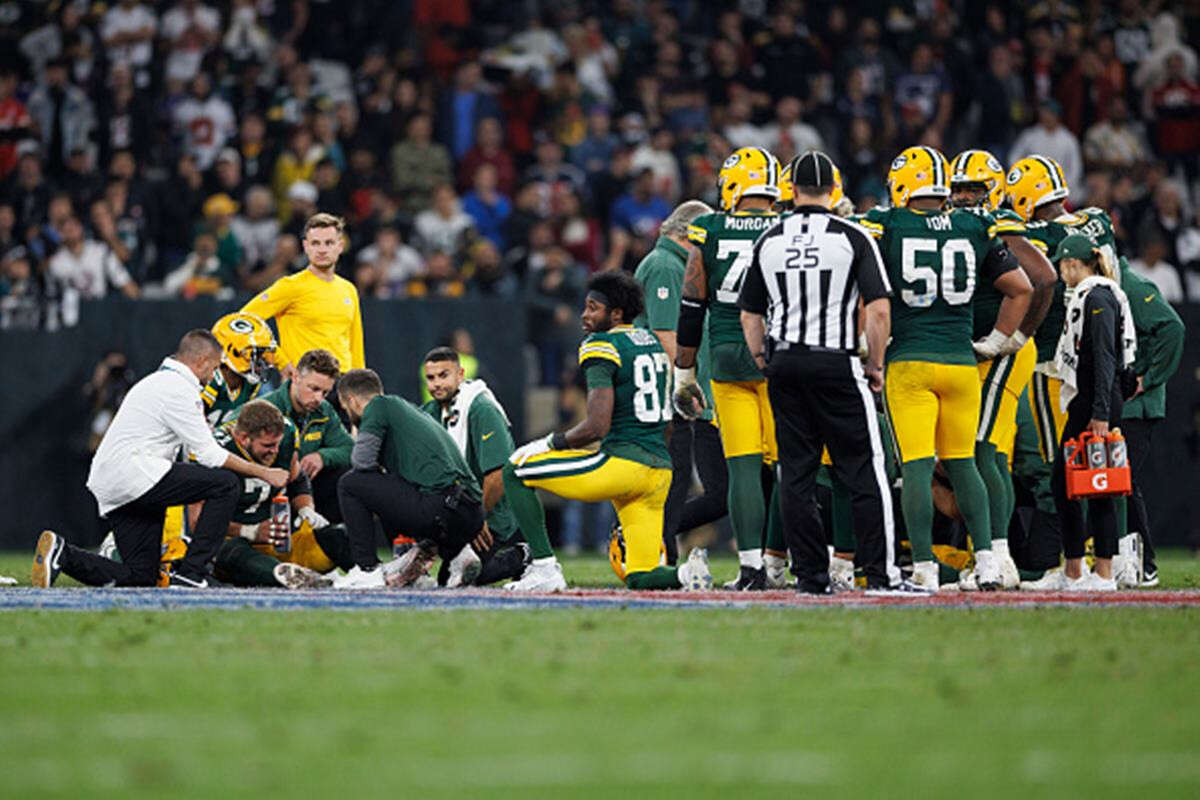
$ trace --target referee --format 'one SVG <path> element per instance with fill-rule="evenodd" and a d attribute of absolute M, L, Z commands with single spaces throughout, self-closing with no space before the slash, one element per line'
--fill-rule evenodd
<path fill-rule="evenodd" d="M 823 446 L 828 446 L 835 469 L 851 492 L 854 529 L 857 541 L 856 564 L 865 573 L 868 588 L 889 588 L 894 570 L 892 506 L 884 465 L 884 450 L 872 395 L 883 388 L 882 362 L 890 328 L 890 287 L 882 259 L 873 238 L 862 228 L 833 214 L 828 207 L 834 183 L 834 164 L 826 154 L 812 150 L 795 158 L 790 166 L 795 189 L 795 213 L 785 217 L 758 238 L 739 298 L 743 331 L 751 353 L 768 379 L 768 395 L 775 418 L 781 470 L 781 502 L 787 540 L 799 593 L 831 594 L 827 545 L 815 498 L 815 480 Z M 864 366 L 857 357 L 857 319 L 860 300 L 865 304 L 868 357 Z"/>

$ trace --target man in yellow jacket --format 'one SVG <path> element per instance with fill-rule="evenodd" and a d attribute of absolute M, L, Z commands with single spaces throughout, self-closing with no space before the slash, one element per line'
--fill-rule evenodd
<path fill-rule="evenodd" d="M 284 377 L 289 378 L 299 357 L 309 350 L 324 349 L 334 354 L 344 369 L 365 368 L 362 321 L 357 290 L 353 283 L 337 275 L 334 271 L 344 247 L 344 220 L 328 213 L 317 213 L 308 219 L 304 229 L 303 248 L 310 264 L 305 271 L 279 279 L 249 302 L 241 311 L 255 314 L 264 319 L 275 317 L 280 341 L 277 362 Z"/>

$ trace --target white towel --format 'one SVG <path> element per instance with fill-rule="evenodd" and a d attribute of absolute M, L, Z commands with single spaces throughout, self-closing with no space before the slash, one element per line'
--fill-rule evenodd
<path fill-rule="evenodd" d="M 1130 366 L 1135 358 L 1137 342 L 1131 311 L 1126 295 L 1116 282 L 1103 276 L 1095 275 L 1079 283 L 1066 299 L 1067 309 L 1065 323 L 1056 348 L 1054 367 L 1063 384 L 1060 395 L 1060 406 L 1062 411 L 1066 411 L 1068 404 L 1078 394 L 1077 377 L 1078 357 L 1077 344 L 1082 336 L 1086 299 L 1091 290 L 1099 286 L 1106 286 L 1111 289 L 1120 306 L 1121 324 L 1120 360 L 1117 369 Z"/>
<path fill-rule="evenodd" d="M 466 458 L 469 435 L 468 417 L 471 406 L 478 397 L 485 396 L 499 409 L 507 424 L 511 425 L 503 408 L 494 396 L 484 380 L 480 379 L 471 379 L 463 382 L 449 407 L 443 408 L 441 420 L 462 454 Z"/>

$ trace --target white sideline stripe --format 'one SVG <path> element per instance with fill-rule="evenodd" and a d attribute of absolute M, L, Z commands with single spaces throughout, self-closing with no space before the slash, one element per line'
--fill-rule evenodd
<path fill-rule="evenodd" d="M 519 467 L 515 469 L 515 474 L 519 477 L 535 476 L 568 470 L 575 470 L 594 466 L 608 457 L 603 453 L 599 453 L 586 459 L 574 461 L 563 461 L 543 464 L 535 463 L 527 467 Z"/>
<path fill-rule="evenodd" d="M 874 403 L 870 393 L 860 359 L 855 355 L 850 355 L 849 359 L 853 376 L 863 403 L 872 450 L 872 465 L 880 493 L 883 516 L 886 567 L 889 583 L 894 586 L 899 584 L 902 576 L 899 568 L 895 562 L 894 522 L 891 490 L 887 480 L 883 445 Z"/>

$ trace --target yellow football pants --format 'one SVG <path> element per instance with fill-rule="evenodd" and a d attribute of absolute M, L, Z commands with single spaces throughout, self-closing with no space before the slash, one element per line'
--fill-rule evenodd
<path fill-rule="evenodd" d="M 976 428 L 978 424 L 980 404 L 980 381 L 976 366 L 916 361 L 898 361 L 887 365 L 885 384 L 886 408 L 903 463 L 937 456 L 942 460 L 974 457 Z"/>
<path fill-rule="evenodd" d="M 1055 457 L 1067 415 L 1060 407 L 1060 400 L 1062 381 L 1041 372 L 1035 372 L 1030 385 L 1030 399 L 1035 419 L 1041 453 L 1044 461 L 1050 464 Z"/>
<path fill-rule="evenodd" d="M 313 530 L 309 522 L 305 521 L 293 532 L 291 551 L 286 554 L 278 553 L 272 545 L 256 543 L 253 546 L 255 550 L 271 556 L 284 563 L 293 563 L 323 573 L 331 571 L 335 566 L 318 544 Z"/>
<path fill-rule="evenodd" d="M 610 501 L 616 510 L 623 532 L 626 549 L 626 574 L 651 571 L 660 565 L 665 503 L 671 479 L 671 469 L 653 467 L 600 452 L 581 450 L 555 450 L 531 457 L 522 465 L 514 469 L 515 476 L 526 486 L 547 491 L 564 498 L 590 502 Z"/>
<path fill-rule="evenodd" d="M 712 380 L 711 384 L 715 413 L 719 423 L 718 429 L 726 458 L 760 453 L 767 464 L 774 464 L 778 459 L 774 419 L 768 397 L 766 380 L 730 382 Z"/>
<path fill-rule="evenodd" d="M 1016 430 L 1017 407 L 1021 393 L 1032 378 L 1036 362 L 1036 347 L 1031 339 L 1015 354 L 980 363 L 978 369 L 982 392 L 979 424 L 975 441 L 992 443 L 1001 454 L 1011 456 Z"/>

